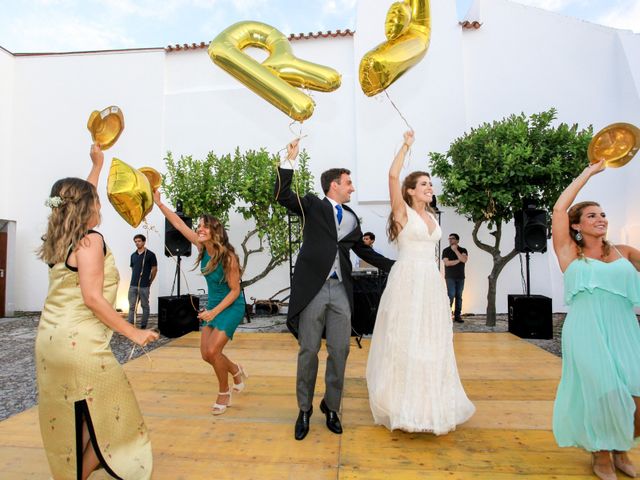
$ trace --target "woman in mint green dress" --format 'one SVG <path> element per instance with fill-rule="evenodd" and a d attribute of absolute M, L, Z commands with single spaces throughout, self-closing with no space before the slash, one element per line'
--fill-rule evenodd
<path fill-rule="evenodd" d="M 216 218 L 210 215 L 203 215 L 195 232 L 183 222 L 181 218 L 162 203 L 159 191 L 155 190 L 154 201 L 170 223 L 200 251 L 196 261 L 206 279 L 208 288 L 208 300 L 207 309 L 199 313 L 198 317 L 204 326 L 201 332 L 201 354 L 203 359 L 212 366 L 219 382 L 218 396 L 214 404 L 212 414 L 217 415 L 224 413 L 231 404 L 232 392 L 240 393 L 245 387 L 244 380 L 247 376 L 242 366 L 231 361 L 223 352 L 224 347 L 233 336 L 245 313 L 245 299 L 241 293 L 240 280 L 241 274 L 239 260 L 223 226 Z M 228 380 L 229 373 L 233 378 L 233 384 L 231 389 Z"/>
<path fill-rule="evenodd" d="M 562 331 L 562 375 L 554 405 L 553 430 L 557 443 L 562 447 L 580 447 L 592 453 L 593 472 L 601 479 L 614 480 L 616 468 L 631 477 L 636 477 L 635 469 L 626 452 L 633 447 L 635 438 L 640 435 L 640 330 L 633 306 L 640 306 L 640 250 L 626 245 L 614 245 L 606 240 L 608 221 L 601 207 L 595 202 L 580 202 L 570 207 L 580 190 L 592 176 L 604 170 L 604 162 L 589 165 L 561 194 L 553 209 L 553 243 L 560 267 L 564 273 L 565 299 L 569 309 Z"/>

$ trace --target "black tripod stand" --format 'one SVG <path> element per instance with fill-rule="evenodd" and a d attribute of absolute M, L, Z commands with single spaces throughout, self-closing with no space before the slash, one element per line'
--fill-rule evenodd
<path fill-rule="evenodd" d="M 530 253 L 528 250 L 525 254 L 525 258 L 526 280 L 526 296 L 528 297 L 532 296 L 530 294 Z"/>
<path fill-rule="evenodd" d="M 175 271 L 172 289 L 171 293 L 172 293 L 173 296 L 173 287 L 175 287 L 177 282 L 177 295 L 179 298 L 180 294 L 180 289 L 181 267 L 181 256 L 177 255 L 176 269 Z"/>

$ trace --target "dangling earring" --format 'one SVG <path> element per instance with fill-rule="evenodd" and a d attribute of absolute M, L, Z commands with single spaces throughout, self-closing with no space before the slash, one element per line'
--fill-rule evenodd
<path fill-rule="evenodd" d="M 578 243 L 579 242 L 583 240 L 583 236 L 579 230 L 575 235 L 575 239 Z"/>

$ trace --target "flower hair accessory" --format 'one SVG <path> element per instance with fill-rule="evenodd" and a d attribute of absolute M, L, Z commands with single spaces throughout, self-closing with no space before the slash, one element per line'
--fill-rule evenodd
<path fill-rule="evenodd" d="M 54 197 L 50 197 L 44 202 L 45 206 L 52 208 L 57 208 L 65 203 L 63 199 L 61 197 L 57 196 L 52 196 Z"/>

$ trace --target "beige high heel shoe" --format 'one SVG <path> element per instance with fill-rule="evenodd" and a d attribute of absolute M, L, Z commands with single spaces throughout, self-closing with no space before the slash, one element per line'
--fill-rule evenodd
<path fill-rule="evenodd" d="M 634 466 L 627 457 L 628 463 L 622 461 L 622 456 L 627 452 L 618 452 L 620 453 L 613 452 L 613 462 L 615 467 L 626 475 L 632 478 L 636 478 L 637 474 Z"/>
<path fill-rule="evenodd" d="M 593 473 L 601 480 L 617 480 L 617 477 L 615 473 L 615 468 L 613 472 L 608 472 L 604 471 L 596 464 L 595 459 L 596 458 L 593 452 L 591 460 Z M 613 463 L 612 466 L 613 469 Z"/>
<path fill-rule="evenodd" d="M 219 415 L 223 414 L 226 410 L 227 408 L 231 406 L 232 394 L 230 389 L 229 391 L 225 392 L 218 392 L 218 395 L 228 395 L 229 397 L 229 401 L 226 405 L 224 404 L 218 404 L 217 402 L 213 404 L 212 411 L 213 415 Z"/>
<path fill-rule="evenodd" d="M 234 374 L 231 375 L 235 378 L 239 376 L 241 381 L 238 384 L 234 383 L 232 388 L 235 393 L 239 393 L 243 391 L 244 390 L 246 386 L 243 380 L 243 379 L 247 379 L 249 377 L 248 375 L 240 364 L 235 364 L 238 369 L 238 371 Z"/>

